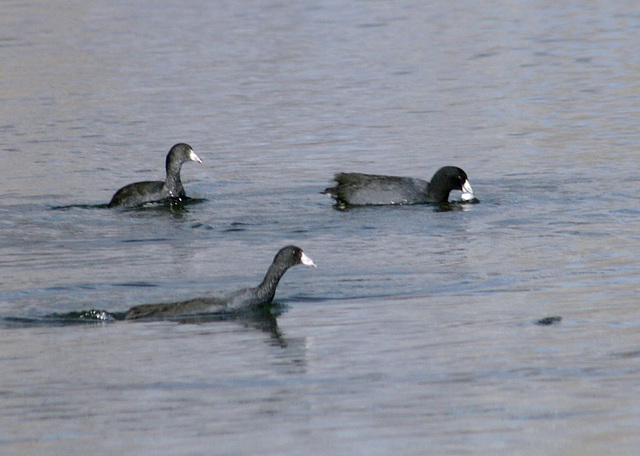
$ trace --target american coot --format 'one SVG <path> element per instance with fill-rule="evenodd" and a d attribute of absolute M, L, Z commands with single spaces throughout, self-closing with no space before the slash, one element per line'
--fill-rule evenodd
<path fill-rule="evenodd" d="M 405 204 L 423 204 L 428 203 L 439 204 L 447 202 L 451 190 L 461 190 L 463 193 L 461 197 L 462 201 L 470 201 L 474 199 L 474 194 L 465 172 L 458 167 L 448 166 L 439 169 L 432 178 L 431 182 L 416 178 L 365 174 L 357 173 L 340 173 L 335 175 L 334 180 L 338 185 L 325 189 L 324 193 L 331 195 L 339 204 L 352 205 L 382 205 Z"/>
<path fill-rule="evenodd" d="M 180 170 L 183 163 L 190 160 L 195 162 L 202 163 L 201 159 L 197 156 L 189 145 L 184 143 L 180 143 L 173 146 L 169 152 L 166 159 L 166 181 L 149 181 L 133 183 L 119 189 L 114 195 L 108 205 L 109 208 L 116 207 L 132 207 L 141 205 L 145 203 L 160 201 L 170 197 L 179 198 L 184 198 L 186 195 L 180 177 Z"/>
<path fill-rule="evenodd" d="M 291 267 L 300 264 L 315 267 L 315 263 L 297 246 L 288 246 L 281 249 L 275 257 L 262 283 L 258 287 L 242 289 L 221 297 L 198 298 L 182 302 L 142 305 L 131 308 L 125 315 L 125 319 L 159 319 L 217 312 L 228 310 L 236 311 L 269 303 L 273 300 L 278 283 L 287 270 Z"/>

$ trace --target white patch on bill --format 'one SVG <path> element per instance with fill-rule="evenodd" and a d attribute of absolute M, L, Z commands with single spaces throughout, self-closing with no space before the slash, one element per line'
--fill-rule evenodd
<path fill-rule="evenodd" d="M 461 201 L 465 202 L 472 201 L 474 198 L 474 194 L 471 186 L 468 180 L 466 180 L 462 186 L 462 190 Z"/>
<path fill-rule="evenodd" d="M 189 156 L 190 160 L 200 163 L 202 163 L 202 160 L 197 156 L 193 150 L 192 149 Z"/>
<path fill-rule="evenodd" d="M 316 265 L 310 257 L 308 256 L 303 252 L 302 252 L 301 256 L 301 260 L 300 260 L 302 264 L 307 266 L 316 267 Z"/>

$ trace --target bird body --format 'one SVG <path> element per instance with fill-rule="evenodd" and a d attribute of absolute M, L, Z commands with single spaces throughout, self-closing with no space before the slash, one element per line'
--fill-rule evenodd
<path fill-rule="evenodd" d="M 254 307 L 271 302 L 275 296 L 275 292 L 281 278 L 290 267 L 301 264 L 307 266 L 315 267 L 315 263 L 297 246 L 288 246 L 281 249 L 275 257 L 260 285 L 256 287 L 241 289 L 226 295 L 218 297 L 202 297 L 180 302 L 140 305 L 132 307 L 125 315 L 125 319 L 158 319 L 228 311 L 235 311 Z"/>
<path fill-rule="evenodd" d="M 457 167 L 449 166 L 440 169 L 435 173 L 430 182 L 419 178 L 354 173 L 337 173 L 334 178 L 336 185 L 327 189 L 323 192 L 330 195 L 340 204 L 351 205 L 355 206 L 364 205 L 425 204 L 429 203 L 436 204 L 446 203 L 451 190 L 459 190 L 463 191 L 462 200 L 469 201 L 474 198 L 473 191 L 466 174 L 463 170 Z"/>
<path fill-rule="evenodd" d="M 173 146 L 169 152 L 166 159 L 166 177 L 165 181 L 146 181 L 129 184 L 119 189 L 113 196 L 108 206 L 109 208 L 118 207 L 133 207 L 142 205 L 148 203 L 161 201 L 167 198 L 184 198 L 186 194 L 180 178 L 180 172 L 182 164 L 187 161 L 194 161 L 202 164 L 201 159 L 194 153 L 192 147 L 184 143 L 180 143 Z"/>

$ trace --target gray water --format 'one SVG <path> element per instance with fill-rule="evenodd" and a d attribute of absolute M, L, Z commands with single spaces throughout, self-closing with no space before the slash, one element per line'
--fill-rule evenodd
<path fill-rule="evenodd" d="M 635 1 L 327 1 L 145 2 L 87 0 L 0 3 L 0 430 L 0 453 L 8 455 L 205 455 L 637 454 L 640 438 L 639 206 L 640 16 Z M 122 312 L 134 305 L 184 299 L 258 284 L 279 247 L 292 243 L 301 246 L 319 268 L 292 268 L 279 285 L 275 318 L 235 319 L 188 324 L 169 322 L 71 324 L 51 317 L 90 308 Z M 466 170 L 480 203 L 443 210 L 429 206 L 335 209 L 323 191 L 338 170 L 429 177 L 442 165 L 457 165 Z M 186 163 L 181 174 L 189 196 L 206 200 L 180 209 L 110 210 L 101 207 L 123 184 L 162 177 L 165 154 L 174 143 L 189 142 L 204 164 Z M 535 322 L 553 315 L 563 319 L 546 327 Z"/>

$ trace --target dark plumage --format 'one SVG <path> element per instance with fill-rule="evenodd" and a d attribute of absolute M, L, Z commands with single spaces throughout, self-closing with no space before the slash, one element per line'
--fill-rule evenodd
<path fill-rule="evenodd" d="M 337 184 L 333 187 L 328 188 L 323 192 L 330 195 L 340 204 L 351 205 L 382 205 L 405 204 L 422 204 L 429 203 L 438 204 L 447 202 L 451 190 L 459 190 L 463 191 L 462 200 L 467 201 L 473 200 L 474 196 L 466 174 L 463 170 L 457 167 L 448 166 L 439 169 L 432 178 L 431 182 L 417 178 L 351 173 L 340 173 L 335 175 L 334 180 Z"/>
<path fill-rule="evenodd" d="M 265 277 L 261 284 L 253 288 L 242 289 L 221 297 L 212 297 L 198 298 L 182 302 L 178 302 L 157 304 L 139 305 L 132 308 L 126 313 L 125 319 L 160 319 L 211 313 L 229 310 L 236 311 L 269 303 L 273 300 L 278 283 L 287 270 L 291 267 L 299 264 L 315 267 L 314 262 L 297 246 L 288 246 L 283 248 L 278 252 L 269 268 Z"/>
<path fill-rule="evenodd" d="M 173 146 L 169 152 L 166 159 L 166 177 L 165 181 L 149 181 L 133 183 L 119 189 L 114 195 L 108 205 L 109 208 L 116 207 L 132 207 L 141 205 L 145 203 L 161 201 L 167 198 L 184 198 L 186 194 L 180 178 L 180 172 L 182 164 L 187 161 L 194 161 L 202 164 L 201 159 L 194 153 L 192 147 L 184 143 L 180 143 Z"/>

